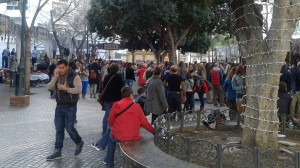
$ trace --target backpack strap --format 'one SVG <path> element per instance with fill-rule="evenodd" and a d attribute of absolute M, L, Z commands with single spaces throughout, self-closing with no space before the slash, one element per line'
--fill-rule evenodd
<path fill-rule="evenodd" d="M 132 103 L 119 113 L 117 115 L 116 113 L 115 119 L 127 110 L 135 103 L 133 101 Z"/>

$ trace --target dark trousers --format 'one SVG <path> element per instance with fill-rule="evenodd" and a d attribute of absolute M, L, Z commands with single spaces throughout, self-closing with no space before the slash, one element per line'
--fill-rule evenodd
<path fill-rule="evenodd" d="M 16 85 L 16 72 L 14 71 L 10 71 L 10 87 L 15 87 Z"/>
<path fill-rule="evenodd" d="M 34 64 L 36 63 L 37 58 L 33 58 L 32 56 L 32 65 L 34 68 Z"/>
<path fill-rule="evenodd" d="M 169 111 L 167 112 L 171 113 L 176 112 L 180 112 L 182 111 L 181 102 L 182 104 L 181 99 L 182 99 L 181 92 L 177 91 L 168 91 L 167 101 L 169 106 Z"/>
<path fill-rule="evenodd" d="M 2 68 L 8 68 L 8 56 L 2 56 Z"/>
<path fill-rule="evenodd" d="M 71 138 L 74 142 L 74 143 L 79 144 L 81 141 L 82 140 L 77 131 L 74 127 L 74 125 L 76 118 L 76 113 L 77 109 L 76 105 L 74 106 L 57 106 L 55 110 L 55 119 L 54 119 L 56 131 L 56 136 L 55 149 L 63 149 L 64 133 L 65 128 Z"/>
<path fill-rule="evenodd" d="M 151 124 L 153 124 L 155 120 L 159 117 L 159 115 L 153 114 L 152 115 L 151 120 Z"/>
<path fill-rule="evenodd" d="M 194 92 L 186 92 L 186 100 L 184 108 L 184 110 L 192 110 L 194 107 L 195 103 L 194 96 Z"/>
<path fill-rule="evenodd" d="M 220 101 L 220 107 L 224 107 L 225 106 L 224 97 L 223 91 L 220 85 L 213 85 L 212 89 L 213 91 L 213 100 L 212 100 L 214 105 L 216 106 L 218 105 L 217 101 L 217 97 L 219 97 Z"/>
<path fill-rule="evenodd" d="M 205 104 L 204 99 L 204 91 L 200 91 L 198 94 L 198 95 L 200 102 L 200 107 L 204 107 Z"/>

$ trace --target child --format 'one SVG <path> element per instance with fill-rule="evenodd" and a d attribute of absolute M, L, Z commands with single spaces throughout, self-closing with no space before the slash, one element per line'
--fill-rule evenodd
<path fill-rule="evenodd" d="M 194 81 L 192 76 L 189 72 L 188 74 L 187 72 L 185 81 L 186 89 L 186 96 L 187 100 L 186 100 L 184 109 L 187 110 L 189 110 L 194 111 L 195 107 L 194 109 L 195 102 L 194 97 L 193 85 L 194 87 Z"/>
<path fill-rule="evenodd" d="M 138 103 L 141 107 L 145 115 L 145 116 L 150 115 L 146 113 L 144 109 L 144 104 L 146 100 L 146 98 L 145 89 L 143 88 L 139 88 L 137 91 L 139 96 L 136 98 L 136 103 Z"/>

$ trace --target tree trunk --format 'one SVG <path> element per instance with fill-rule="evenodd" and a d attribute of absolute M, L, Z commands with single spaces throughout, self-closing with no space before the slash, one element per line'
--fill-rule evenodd
<path fill-rule="evenodd" d="M 50 13 L 50 18 L 52 29 L 53 35 L 57 45 L 59 49 L 59 51 L 60 57 L 64 55 L 63 52 L 63 47 L 58 37 L 57 31 L 55 27 L 55 24 L 52 13 L 50 11 L 51 15 Z M 56 58 L 57 60 L 57 57 Z"/>
<path fill-rule="evenodd" d="M 76 52 L 76 56 L 78 60 L 81 60 L 83 56 L 82 57 L 81 49 L 79 48 L 77 49 L 76 47 L 76 51 L 74 52 Z"/>
<path fill-rule="evenodd" d="M 53 35 L 59 50 L 60 57 L 64 55 L 63 53 L 64 49 L 64 48 L 60 42 L 60 41 L 58 37 L 57 32 L 54 28 L 53 31 Z"/>
<path fill-rule="evenodd" d="M 167 28 L 168 36 L 169 40 L 167 40 L 167 46 L 169 55 L 169 59 L 173 64 L 177 64 L 178 62 L 176 52 L 177 49 L 180 44 L 190 31 L 193 26 L 193 24 L 191 24 L 182 31 L 182 33 L 178 34 L 178 28 L 176 27 L 168 26 Z"/>
<path fill-rule="evenodd" d="M 136 62 L 135 61 L 135 51 L 131 51 L 132 57 L 132 63 Z"/>
<path fill-rule="evenodd" d="M 245 111 L 243 114 L 244 120 L 244 124 L 242 124 L 243 131 L 242 144 L 252 147 L 255 146 L 261 149 L 274 148 L 278 147 L 277 137 L 278 131 L 277 102 L 279 81 L 281 65 L 283 64 L 286 54 L 289 50 L 289 42 L 296 26 L 296 22 L 292 22 L 288 19 L 295 19 L 299 17 L 288 8 L 284 8 L 281 6 L 288 6 L 293 3 L 289 1 L 274 0 L 273 21 L 270 30 L 265 38 L 263 38 L 261 8 L 258 4 L 254 5 L 254 0 L 243 0 L 245 1 L 234 0 L 231 5 L 235 11 L 236 8 L 235 14 L 238 40 L 241 47 L 242 54 L 246 61 L 247 66 L 246 73 L 246 100 Z"/>
<path fill-rule="evenodd" d="M 81 59 L 79 60 L 83 59 L 83 57 L 81 53 L 83 45 L 86 39 L 86 37 L 85 39 L 86 35 L 84 36 L 83 37 L 79 45 L 76 45 L 76 41 L 75 37 L 72 37 L 72 41 L 74 46 L 75 46 L 76 50 L 77 59 Z"/>
<path fill-rule="evenodd" d="M 174 48 L 170 49 L 172 50 L 168 50 L 169 58 L 169 62 L 173 64 L 173 65 L 177 65 L 178 62 L 176 53 L 176 49 Z"/>
<path fill-rule="evenodd" d="M 96 56 L 97 48 L 96 39 L 99 37 L 97 36 L 93 38 L 93 36 L 91 32 L 90 34 L 91 42 L 92 44 L 91 53 L 89 58 L 87 58 L 87 62 L 91 60 L 94 60 Z"/>
<path fill-rule="evenodd" d="M 24 82 L 24 91 L 25 95 L 29 95 L 30 93 L 30 76 L 32 64 L 31 59 L 31 50 L 30 52 L 31 46 L 31 33 L 32 33 L 30 28 L 26 28 L 25 31 L 25 45 L 24 49 L 25 55 L 25 65 Z"/>

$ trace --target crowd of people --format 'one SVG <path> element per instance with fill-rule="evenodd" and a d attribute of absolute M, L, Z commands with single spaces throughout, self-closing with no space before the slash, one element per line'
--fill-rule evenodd
<path fill-rule="evenodd" d="M 291 126 L 297 126 L 300 121 L 299 117 L 300 109 L 300 63 L 299 61 L 296 65 L 292 65 L 284 64 L 281 68 L 280 85 L 279 83 L 278 98 L 279 98 L 277 102 L 278 114 L 280 122 L 282 122 L 283 116 L 285 113 L 286 115 L 286 123 L 290 125 Z"/>
<path fill-rule="evenodd" d="M 138 129 L 142 127 L 154 134 L 153 122 L 160 116 L 164 114 L 184 111 L 188 111 L 192 113 L 198 110 L 202 112 L 205 108 L 205 104 L 212 104 L 218 108 L 226 107 L 240 114 L 244 111 L 242 104 L 245 93 L 245 80 L 246 66 L 242 64 L 218 63 L 185 63 L 181 61 L 177 64 L 173 64 L 167 61 L 159 64 L 152 62 L 148 64 L 144 62 L 137 64 L 129 62 L 112 62 L 96 59 L 89 64 L 83 61 L 78 60 L 68 61 L 62 59 L 57 62 L 56 60 L 47 61 L 47 69 L 49 76 L 48 90 L 52 99 L 56 99 L 57 105 L 55 112 L 55 120 L 56 136 L 55 149 L 53 153 L 47 157 L 47 160 L 53 160 L 61 157 L 61 151 L 63 147 L 64 133 L 65 128 L 76 145 L 75 156 L 80 154 L 84 143 L 74 126 L 76 122 L 77 103 L 80 97 L 85 100 L 88 94 L 90 99 L 96 99 L 101 92 L 103 99 L 102 109 L 105 113 L 102 122 L 102 135 L 96 143 L 90 145 L 97 150 L 103 150 L 107 147 L 107 154 L 104 163 L 110 166 L 114 164 L 114 157 L 115 145 L 117 141 L 122 141 L 133 140 L 141 138 Z M 281 73 L 278 93 L 278 99 L 277 103 L 279 120 L 282 121 L 283 114 L 287 115 L 286 121 L 297 125 L 300 121 L 298 117 L 300 110 L 300 62 L 296 65 L 292 65 L 284 64 L 281 69 Z M 3 50 L 2 57 L 2 68 L 11 68 L 11 82 L 11 86 L 15 86 L 17 68 L 16 57 L 16 53 L 14 49 L 10 52 L 8 48 Z M 35 47 L 32 53 L 32 67 L 36 61 L 38 51 Z M 132 89 L 134 82 L 138 82 L 137 97 Z M 195 107 L 195 94 L 199 99 L 200 107 Z M 146 116 L 151 115 L 151 120 L 149 123 Z M 179 120 L 181 115 L 175 115 Z"/>
<path fill-rule="evenodd" d="M 79 155 L 82 149 L 84 143 L 74 127 L 76 120 L 77 102 L 80 97 L 85 100 L 89 86 L 89 97 L 93 99 L 98 98 L 97 93 L 101 94 L 103 103 L 101 108 L 105 112 L 102 122 L 102 135 L 96 143 L 92 143 L 91 146 L 98 150 L 104 150 L 107 146 L 107 154 L 104 161 L 105 164 L 112 166 L 114 161 L 115 142 L 120 141 L 134 140 L 141 138 L 138 129 L 142 127 L 154 134 L 153 124 L 157 117 L 167 113 L 186 111 L 194 112 L 198 109 L 203 112 L 206 103 L 211 103 L 217 107 L 225 107 L 226 105 L 233 110 L 242 111 L 241 104 L 244 91 L 244 84 L 243 77 L 245 70 L 243 65 L 211 63 L 204 64 L 200 63 L 196 64 L 188 64 L 181 62 L 177 65 L 166 62 L 157 65 L 154 61 L 149 64 L 142 62 L 141 64 L 127 63 L 121 63 L 95 60 L 91 63 L 87 64 L 83 61 L 76 60 L 68 62 L 64 59 L 57 62 L 53 59 L 49 68 L 49 73 L 51 80 L 48 85 L 48 88 L 51 92 L 51 97 L 56 99 L 57 105 L 55 112 L 55 121 L 56 135 L 55 150 L 46 160 L 60 159 L 63 139 L 63 130 L 65 128 L 76 145 L 75 156 Z M 137 78 L 138 87 L 138 96 L 134 99 L 134 95 L 132 87 Z M 195 107 L 195 94 L 199 95 L 200 107 Z M 148 122 L 146 116 L 151 114 L 151 122 Z M 179 119 L 181 115 L 176 115 Z M 204 98 L 206 93 L 206 102 Z"/>

